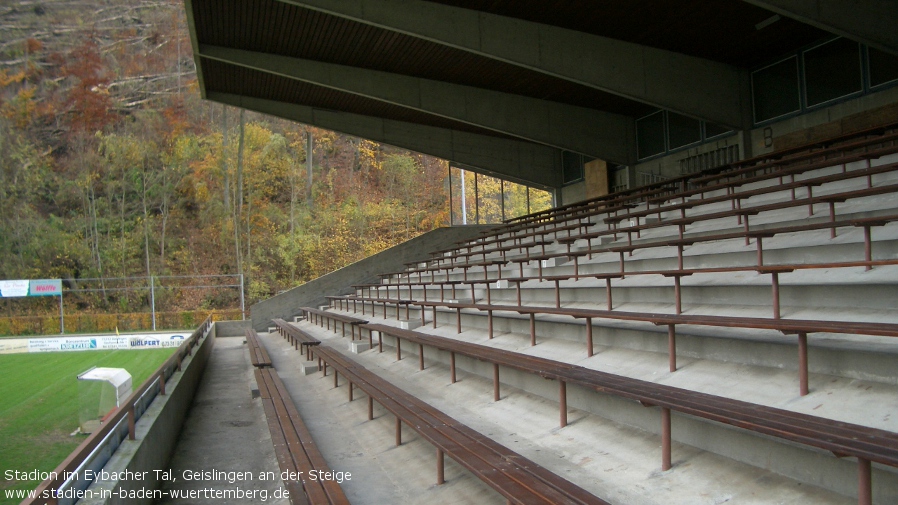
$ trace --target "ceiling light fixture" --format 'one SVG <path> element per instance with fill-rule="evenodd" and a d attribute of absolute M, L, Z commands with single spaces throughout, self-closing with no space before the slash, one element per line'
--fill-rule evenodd
<path fill-rule="evenodd" d="M 773 24 L 781 19 L 780 15 L 776 14 L 762 21 L 755 25 L 755 29 L 759 31 Z"/>

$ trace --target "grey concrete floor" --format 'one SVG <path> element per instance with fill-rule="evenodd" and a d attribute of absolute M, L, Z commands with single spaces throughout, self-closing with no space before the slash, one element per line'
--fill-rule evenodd
<path fill-rule="evenodd" d="M 286 498 L 274 498 L 276 490 L 285 488 L 280 480 L 259 480 L 260 472 L 272 472 L 280 474 L 261 402 L 252 398 L 251 390 L 257 387 L 243 337 L 227 337 L 217 339 L 170 463 L 176 480 L 167 482 L 162 490 L 168 498 L 155 502 L 160 505 L 187 504 L 238 504 L 263 503 L 279 505 L 290 503 Z M 201 475 L 199 480 L 185 480 L 184 472 L 251 472 L 253 479 L 234 479 L 235 475 Z M 192 492 L 198 493 L 189 498 L 171 498 L 172 493 Z M 214 495 L 219 492 L 231 494 Z M 238 495 L 238 489 L 245 494 Z"/>

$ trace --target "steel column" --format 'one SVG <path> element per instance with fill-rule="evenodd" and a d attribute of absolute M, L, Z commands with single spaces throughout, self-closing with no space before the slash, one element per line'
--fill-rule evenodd
<path fill-rule="evenodd" d="M 669 371 L 674 373 L 677 369 L 676 341 L 675 325 L 670 323 L 668 326 L 668 342 L 669 364 Z"/>
<path fill-rule="evenodd" d="M 592 357 L 594 354 L 593 341 L 593 337 L 592 318 L 586 318 L 586 331 L 587 349 L 587 353 L 588 357 Z"/>
<path fill-rule="evenodd" d="M 858 505 L 872 505 L 872 479 L 871 464 L 870 460 L 862 458 L 858 458 Z"/>
<path fill-rule="evenodd" d="M 535 322 L 535 314 L 531 312 L 530 315 L 530 335 L 531 339 L 530 343 L 531 347 L 536 345 Z"/>
<path fill-rule="evenodd" d="M 567 403 L 566 386 L 566 382 L 562 380 L 559 380 L 559 398 L 560 428 L 566 427 L 568 422 L 567 415 Z"/>
<path fill-rule="evenodd" d="M 456 373 L 455 354 L 454 352 L 450 352 L 450 377 L 451 383 L 455 383 L 456 381 Z"/>
<path fill-rule="evenodd" d="M 780 319 L 781 315 L 780 308 L 780 296 L 779 287 L 778 272 L 771 272 L 772 276 L 772 286 L 773 308 L 773 319 Z"/>
<path fill-rule="evenodd" d="M 670 409 L 662 407 L 661 410 L 662 438 L 662 471 L 668 471 L 671 467 L 671 416 Z"/>
<path fill-rule="evenodd" d="M 799 365 L 799 371 L 800 393 L 801 396 L 805 396 L 809 393 L 808 382 L 808 361 L 807 338 L 807 333 L 801 331 L 798 335 Z"/>

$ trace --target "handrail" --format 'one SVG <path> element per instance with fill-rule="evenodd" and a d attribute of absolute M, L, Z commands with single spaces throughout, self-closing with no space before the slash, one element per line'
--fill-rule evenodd
<path fill-rule="evenodd" d="M 22 500 L 21 505 L 62 504 L 59 497 L 67 487 L 75 485 L 84 490 L 91 484 L 78 473 L 78 481 L 70 478 L 99 448 L 110 444 L 119 445 L 123 439 L 111 440 L 118 437 L 109 437 L 123 421 L 128 420 L 128 438 L 133 440 L 135 436 L 135 424 L 143 412 L 135 408 L 147 393 L 151 395 L 150 402 L 158 394 L 165 394 L 165 383 L 174 373 L 176 369 L 180 370 L 182 361 L 186 356 L 190 356 L 201 339 L 207 335 L 212 324 L 210 316 L 199 326 L 153 374 L 149 376 L 101 426 L 98 430 L 91 434 L 50 473 L 50 477 L 41 482 L 35 489 L 35 497 Z M 154 389 L 157 382 L 159 386 L 158 392 Z"/>

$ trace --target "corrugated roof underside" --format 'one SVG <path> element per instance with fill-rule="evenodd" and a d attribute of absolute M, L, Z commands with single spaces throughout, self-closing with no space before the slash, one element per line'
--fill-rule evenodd
<path fill-rule="evenodd" d="M 208 91 L 265 99 L 286 103 L 299 104 L 320 109 L 339 111 L 462 131 L 504 138 L 513 138 L 506 135 L 479 127 L 368 98 L 244 67 L 204 58 L 201 62 Z"/>
<path fill-rule="evenodd" d="M 628 115 L 636 117 L 651 111 L 652 107 L 609 93 L 475 54 L 388 30 L 272 0 L 221 1 L 207 0 L 192 0 L 199 43 L 256 51 L 395 73 L 488 89 Z"/>
<path fill-rule="evenodd" d="M 600 2 L 593 0 L 427 0 L 436 3 L 532 21 L 697 56 L 745 68 L 752 68 L 779 55 L 833 35 L 823 30 L 785 17 L 759 30 L 755 27 L 776 14 L 740 0 L 608 0 Z"/>

